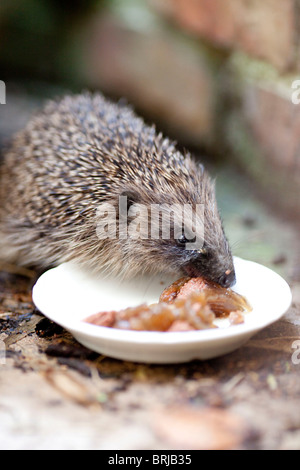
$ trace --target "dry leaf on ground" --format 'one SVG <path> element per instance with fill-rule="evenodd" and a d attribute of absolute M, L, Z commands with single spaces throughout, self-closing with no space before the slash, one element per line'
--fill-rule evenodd
<path fill-rule="evenodd" d="M 232 412 L 226 410 L 215 408 L 194 409 L 190 407 L 176 408 L 165 409 L 155 413 L 154 422 L 153 426 L 156 433 L 166 442 L 176 448 L 184 449 L 211 450 L 222 450 L 239 448 L 242 443 L 249 435 L 249 429 L 243 419 Z"/>

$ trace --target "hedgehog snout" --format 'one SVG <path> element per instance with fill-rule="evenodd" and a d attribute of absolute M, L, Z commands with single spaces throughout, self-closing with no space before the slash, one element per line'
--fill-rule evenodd
<path fill-rule="evenodd" d="M 214 265 L 213 260 L 208 260 L 205 262 L 197 260 L 192 260 L 194 261 L 190 261 L 183 266 L 184 273 L 191 277 L 203 277 L 209 281 L 215 282 L 221 286 L 227 288 L 232 286 L 236 283 L 236 278 L 235 271 L 233 267 L 227 268 L 220 270 L 216 270 L 216 266 Z"/>
<path fill-rule="evenodd" d="M 227 269 L 223 275 L 221 275 L 221 276 L 217 282 L 223 287 L 227 288 L 232 286 L 235 284 L 236 280 L 235 272 L 234 269 Z"/>

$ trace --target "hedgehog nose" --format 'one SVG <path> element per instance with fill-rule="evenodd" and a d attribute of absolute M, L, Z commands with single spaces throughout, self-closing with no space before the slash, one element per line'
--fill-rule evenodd
<path fill-rule="evenodd" d="M 221 286 L 227 288 L 233 285 L 235 282 L 236 281 L 235 274 L 234 270 L 228 270 L 220 277 L 219 282 Z"/>

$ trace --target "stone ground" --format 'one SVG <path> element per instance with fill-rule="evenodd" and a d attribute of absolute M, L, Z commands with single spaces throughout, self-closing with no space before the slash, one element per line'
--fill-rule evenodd
<path fill-rule="evenodd" d="M 148 365 L 120 361 L 97 355 L 82 346 L 67 332 L 51 322 L 36 310 L 31 301 L 31 288 L 35 278 L 0 271 L 0 345 L 4 346 L 5 356 L 0 356 L 0 449 L 153 449 L 300 449 L 300 366 L 295 341 L 300 341 L 300 281 L 298 231 L 295 225 L 264 205 L 261 196 L 256 197 L 253 188 L 242 177 L 226 167 L 212 169 L 217 175 L 218 195 L 226 229 L 236 255 L 265 264 L 284 276 L 293 290 L 293 304 L 281 320 L 261 331 L 237 351 L 216 359 L 175 365 Z M 13 107 L 6 110 L 16 127 L 27 117 L 28 102 L 16 99 Z M 0 135 L 8 135 L 2 124 Z M 3 125 L 9 121 L 3 118 Z"/>

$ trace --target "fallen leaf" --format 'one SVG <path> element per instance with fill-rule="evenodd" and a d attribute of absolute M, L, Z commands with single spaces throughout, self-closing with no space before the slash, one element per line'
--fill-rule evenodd
<path fill-rule="evenodd" d="M 96 399 L 92 396 L 90 392 L 85 385 L 80 382 L 74 378 L 71 374 L 66 371 L 63 372 L 58 370 L 52 369 L 48 369 L 44 374 L 47 381 L 49 383 L 56 389 L 66 397 L 82 405 L 88 406 L 96 402 Z"/>
<path fill-rule="evenodd" d="M 247 345 L 247 347 L 255 348 L 260 349 L 267 349 L 282 352 L 290 353 L 291 351 L 291 344 L 292 344 L 294 340 L 298 338 L 297 336 L 283 336 L 281 337 L 275 337 L 259 339 L 251 339 Z"/>
<path fill-rule="evenodd" d="M 249 429 L 244 420 L 239 416 L 230 411 L 216 408 L 212 408 L 194 409 L 190 407 L 182 407 L 177 409 L 173 408 L 165 409 L 155 413 L 153 427 L 157 435 L 165 441 L 176 448 L 182 449 L 199 450 L 226 450 L 239 448 L 242 443 L 250 434 Z"/>

